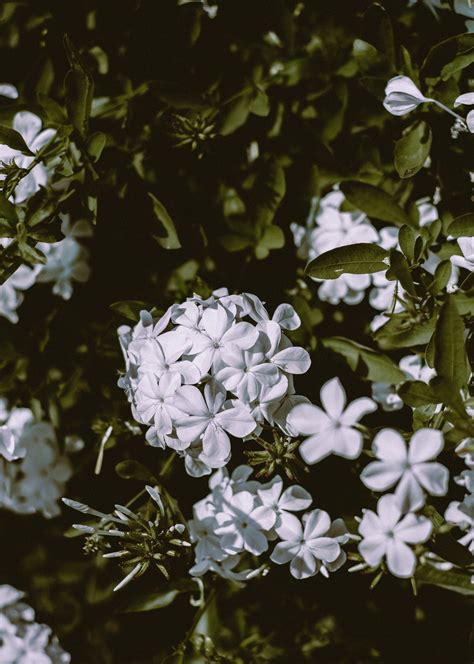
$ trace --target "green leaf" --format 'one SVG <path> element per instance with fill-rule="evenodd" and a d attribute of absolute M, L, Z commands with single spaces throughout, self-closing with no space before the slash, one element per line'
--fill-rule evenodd
<path fill-rule="evenodd" d="M 15 130 L 10 128 L 6 126 L 0 125 L 0 144 L 6 145 L 11 148 L 29 156 L 33 156 L 34 154 L 29 148 L 23 138 L 21 134 Z"/>
<path fill-rule="evenodd" d="M 384 191 L 372 185 L 366 183 L 355 181 L 346 181 L 341 184 L 341 189 L 350 203 L 355 207 L 371 217 L 383 221 L 396 224 L 400 226 L 405 224 L 409 226 L 415 226 L 413 221 L 391 196 Z"/>
<path fill-rule="evenodd" d="M 148 192 L 148 194 L 153 204 L 153 209 L 156 217 L 162 224 L 167 234 L 163 237 L 153 235 L 153 237 L 162 248 L 169 250 L 173 250 L 181 248 L 181 244 L 179 240 L 175 226 L 165 207 L 152 193 Z"/>
<path fill-rule="evenodd" d="M 94 83 L 90 72 L 86 69 L 78 52 L 72 44 L 67 35 L 63 38 L 66 51 L 71 67 L 67 73 L 64 82 L 66 95 L 65 100 L 68 116 L 71 123 L 78 132 L 82 135 L 86 134 L 87 132 L 93 97 Z"/>
<path fill-rule="evenodd" d="M 464 338 L 464 323 L 458 312 L 454 298 L 449 295 L 441 308 L 436 328 L 434 365 L 439 379 L 444 379 L 458 390 L 467 384 L 468 376 Z"/>
<path fill-rule="evenodd" d="M 368 42 L 374 45 L 379 51 L 383 52 L 389 63 L 393 66 L 395 61 L 395 48 L 393 30 L 390 18 L 387 12 L 383 6 L 377 2 L 369 6 L 365 13 L 363 18 L 364 24 L 364 35 Z"/>
<path fill-rule="evenodd" d="M 123 479 L 131 479 L 138 480 L 152 484 L 156 484 L 157 480 L 153 474 L 141 463 L 135 460 L 132 459 L 119 462 L 115 467 L 116 474 Z"/>
<path fill-rule="evenodd" d="M 250 112 L 256 115 L 263 117 L 267 116 L 270 112 L 270 104 L 268 96 L 266 92 L 261 88 L 257 86 L 253 97 L 250 102 L 249 106 Z"/>
<path fill-rule="evenodd" d="M 419 323 L 410 322 L 410 317 L 403 312 L 392 316 L 388 323 L 378 330 L 374 336 L 380 348 L 387 350 L 427 344 L 431 337 L 434 331 L 436 323 L 436 312 L 429 320 Z"/>
<path fill-rule="evenodd" d="M 368 243 L 358 243 L 351 245 L 339 247 L 326 252 L 314 259 L 307 265 L 306 272 L 310 277 L 320 279 L 335 279 L 345 273 L 352 274 L 365 274 L 379 272 L 388 268 L 388 251 L 377 245 Z"/>
<path fill-rule="evenodd" d="M 404 255 L 395 249 L 390 249 L 390 268 L 387 272 L 386 277 L 390 280 L 398 280 L 404 289 L 411 295 L 416 296 L 416 292 L 414 286 L 413 281 L 408 264 Z"/>
<path fill-rule="evenodd" d="M 433 539 L 429 544 L 429 548 L 445 560 L 454 564 L 460 567 L 468 567 L 474 563 L 474 558 L 468 548 L 457 541 L 451 533 L 446 533 L 440 532 L 435 535 Z"/>
<path fill-rule="evenodd" d="M 434 46 L 429 52 L 422 66 L 422 75 L 430 82 L 436 82 L 436 79 L 441 78 L 446 81 L 456 72 L 470 65 L 474 60 L 474 34 L 470 33 L 465 33 L 447 39 Z"/>
<path fill-rule="evenodd" d="M 102 152 L 106 144 L 106 135 L 101 132 L 94 132 L 90 137 L 87 143 L 87 151 L 91 159 L 95 163 L 100 159 Z"/>
<path fill-rule="evenodd" d="M 461 237 L 470 237 L 474 236 L 474 213 L 468 213 L 456 218 L 449 224 L 448 229 L 448 234 L 456 238 Z"/>
<path fill-rule="evenodd" d="M 110 304 L 110 308 L 115 313 L 122 316 L 128 320 L 132 321 L 135 323 L 139 320 L 141 310 L 150 311 L 154 306 L 146 302 L 133 300 L 121 301 Z"/>
<path fill-rule="evenodd" d="M 178 590 L 166 590 L 159 592 L 150 594 L 141 599 L 130 602 L 126 608 L 122 610 L 123 613 L 140 612 L 150 611 L 164 608 L 172 604 L 176 597 L 180 594 Z"/>
<path fill-rule="evenodd" d="M 467 315 L 470 316 L 474 316 L 474 291 L 472 288 L 470 291 L 464 292 L 458 292 L 453 295 L 459 314 L 463 316 Z"/>
<path fill-rule="evenodd" d="M 394 155 L 395 166 L 398 173 L 401 178 L 409 178 L 416 174 L 423 166 L 430 152 L 432 140 L 432 135 L 430 127 L 423 121 L 418 123 L 396 143 Z"/>
<path fill-rule="evenodd" d="M 250 93 L 245 93 L 239 95 L 236 99 L 224 106 L 221 115 L 219 127 L 219 131 L 221 135 L 226 136 L 234 132 L 246 123 L 251 110 L 252 97 Z"/>
<path fill-rule="evenodd" d="M 38 100 L 40 104 L 44 110 L 49 120 L 53 123 L 59 125 L 68 125 L 68 118 L 65 112 L 60 104 L 50 97 L 42 93 L 38 93 Z"/>
<path fill-rule="evenodd" d="M 415 231 L 410 227 L 404 224 L 400 229 L 398 238 L 400 247 L 403 253 L 406 257 L 410 264 L 414 261 L 415 248 L 415 244 L 417 236 Z"/>
<path fill-rule="evenodd" d="M 371 382 L 384 382 L 393 384 L 397 384 L 405 379 L 405 375 L 391 359 L 375 350 L 357 343 L 349 339 L 342 337 L 333 337 L 322 340 L 323 346 L 343 356 L 352 370 L 358 373 Z"/>
<path fill-rule="evenodd" d="M 252 239 L 248 237 L 243 235 L 232 234 L 228 234 L 220 237 L 220 242 L 224 249 L 230 253 L 241 251 L 246 248 L 250 246 L 254 243 Z"/>
<path fill-rule="evenodd" d="M 15 206 L 11 203 L 7 199 L 4 194 L 0 192 L 0 219 L 4 219 L 12 223 L 12 228 L 15 228 L 18 218 Z"/>
<path fill-rule="evenodd" d="M 432 585 L 462 594 L 463 595 L 474 596 L 474 584 L 471 583 L 471 574 L 462 570 L 457 569 L 447 570 L 440 570 L 430 565 L 423 565 L 417 567 L 415 578 L 418 585 Z"/>
<path fill-rule="evenodd" d="M 451 262 L 448 258 L 447 260 L 442 261 L 437 265 L 433 279 L 433 280 L 428 289 L 431 295 L 436 295 L 445 288 L 450 279 L 452 270 L 452 266 Z"/>
<path fill-rule="evenodd" d="M 398 393 L 405 404 L 415 408 L 421 406 L 440 403 L 438 399 L 429 385 L 421 381 L 407 381 L 398 388 Z"/>
<path fill-rule="evenodd" d="M 279 249 L 283 247 L 285 243 L 285 237 L 281 228 L 273 224 L 266 228 L 263 235 L 255 249 L 255 255 L 259 260 L 266 258 L 268 255 L 270 250 L 275 249 Z"/>

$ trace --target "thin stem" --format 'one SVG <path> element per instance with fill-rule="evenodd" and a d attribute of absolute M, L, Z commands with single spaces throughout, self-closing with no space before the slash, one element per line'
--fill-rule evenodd
<path fill-rule="evenodd" d="M 180 650 L 176 664 L 183 664 L 185 660 L 184 659 L 188 645 L 201 619 L 209 607 L 214 598 L 217 590 L 213 588 L 208 595 L 205 601 L 201 605 L 195 615 L 192 623 L 189 629 L 180 645 Z"/>
<path fill-rule="evenodd" d="M 440 108 L 449 114 L 462 122 L 463 126 L 467 129 L 467 125 L 465 119 L 461 116 L 446 106 L 441 102 L 435 99 L 428 99 Z"/>

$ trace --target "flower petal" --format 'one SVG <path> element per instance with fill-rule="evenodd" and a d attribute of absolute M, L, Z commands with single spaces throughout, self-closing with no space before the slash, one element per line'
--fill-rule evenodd
<path fill-rule="evenodd" d="M 338 377 L 329 380 L 322 386 L 320 394 L 322 404 L 325 410 L 332 419 L 337 420 L 340 418 L 346 403 L 346 398 L 345 391 Z"/>
<path fill-rule="evenodd" d="M 373 400 L 367 397 L 362 397 L 355 400 L 349 404 L 343 413 L 340 421 L 345 425 L 349 426 L 359 421 L 363 416 L 376 410 L 378 406 Z"/>
<path fill-rule="evenodd" d="M 405 464 L 407 457 L 407 450 L 405 441 L 399 432 L 388 428 L 380 431 L 375 437 L 372 444 L 372 450 L 379 459 L 394 464 Z"/>
<path fill-rule="evenodd" d="M 302 403 L 295 406 L 290 412 L 287 418 L 288 425 L 299 434 L 306 435 L 310 435 L 315 434 L 328 427 L 330 420 L 324 411 L 320 408 L 312 404 Z"/>
<path fill-rule="evenodd" d="M 412 471 L 417 480 L 426 491 L 432 495 L 437 496 L 445 496 L 448 490 L 449 476 L 449 472 L 447 468 L 441 464 L 436 462 L 432 462 L 430 463 L 423 463 L 417 464 L 412 467 Z"/>
<path fill-rule="evenodd" d="M 396 524 L 399 520 L 402 512 L 399 503 L 394 495 L 390 494 L 381 497 L 378 502 L 377 511 L 382 525 L 386 530 L 393 529 Z"/>
<path fill-rule="evenodd" d="M 395 526 L 394 531 L 398 539 L 411 544 L 422 543 L 428 540 L 431 534 L 433 526 L 432 522 L 428 519 L 424 517 L 409 513 Z"/>
<path fill-rule="evenodd" d="M 409 446 L 408 459 L 411 464 L 416 464 L 430 460 L 436 457 L 440 453 L 444 446 L 444 441 L 442 432 L 438 430 L 430 428 L 421 428 L 416 431 L 412 437 Z"/>
<path fill-rule="evenodd" d="M 331 454 L 333 450 L 332 446 L 332 442 L 327 432 L 323 432 L 311 436 L 301 443 L 299 447 L 299 452 L 304 462 L 310 465 L 312 465 L 320 461 Z"/>
<path fill-rule="evenodd" d="M 412 550 L 403 542 L 397 539 L 390 539 L 387 543 L 387 565 L 390 572 L 395 576 L 402 578 L 407 578 L 412 577 L 416 567 L 416 557 Z"/>
<path fill-rule="evenodd" d="M 359 476 L 365 486 L 374 491 L 384 491 L 395 485 L 399 480 L 403 473 L 403 466 L 381 461 L 375 461 L 367 465 Z"/>
<path fill-rule="evenodd" d="M 381 534 L 371 536 L 364 539 L 358 544 L 358 550 L 368 564 L 372 567 L 378 566 L 382 560 L 386 552 L 386 538 Z"/>

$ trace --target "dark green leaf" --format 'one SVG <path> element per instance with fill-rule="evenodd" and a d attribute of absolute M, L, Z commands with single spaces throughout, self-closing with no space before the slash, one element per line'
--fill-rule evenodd
<path fill-rule="evenodd" d="M 148 194 L 153 204 L 153 209 L 156 217 L 162 224 L 167 234 L 164 237 L 153 235 L 154 238 L 163 249 L 173 250 L 181 248 L 181 244 L 179 240 L 175 226 L 165 207 L 150 191 Z"/>
<path fill-rule="evenodd" d="M 154 306 L 150 304 L 142 301 L 131 300 L 129 301 L 122 301 L 111 304 L 110 307 L 115 313 L 135 323 L 139 320 L 141 310 L 150 311 Z"/>
<path fill-rule="evenodd" d="M 468 213 L 456 218 L 449 224 L 448 229 L 448 234 L 456 238 L 461 237 L 470 237 L 474 236 L 474 213 Z"/>
<path fill-rule="evenodd" d="M 65 76 L 66 105 L 68 116 L 71 123 L 78 132 L 83 135 L 87 132 L 93 96 L 94 85 L 92 77 L 90 73 L 83 64 L 80 56 L 66 35 L 64 39 L 65 47 L 71 67 Z"/>
<path fill-rule="evenodd" d="M 435 272 L 432 282 L 429 287 L 429 291 L 431 295 L 436 295 L 445 288 L 451 276 L 452 268 L 451 262 L 449 259 L 440 262 L 437 266 Z"/>
<path fill-rule="evenodd" d="M 432 585 L 462 594 L 463 595 L 474 596 L 474 584 L 471 583 L 471 574 L 462 570 L 457 569 L 447 570 L 440 570 L 430 565 L 418 566 L 416 573 L 415 578 L 418 585 Z"/>
<path fill-rule="evenodd" d="M 0 125 L 0 144 L 5 145 L 26 155 L 31 156 L 34 154 L 29 148 L 25 142 L 21 134 L 15 130 L 5 126 Z"/>
<path fill-rule="evenodd" d="M 415 296 L 416 293 L 407 261 L 403 254 L 395 249 L 390 249 L 390 268 L 387 272 L 386 277 L 390 280 L 398 280 L 404 289 L 410 294 Z"/>
<path fill-rule="evenodd" d="M 141 463 L 135 460 L 130 459 L 119 462 L 115 467 L 116 472 L 121 478 L 138 480 L 152 484 L 156 484 L 157 481 L 153 474 Z"/>
<path fill-rule="evenodd" d="M 458 35 L 445 40 L 434 46 L 429 52 L 422 66 L 422 75 L 426 78 L 435 81 L 439 78 L 446 80 L 450 78 L 453 74 L 462 69 L 469 66 L 474 60 L 474 34 L 467 33 Z"/>
<path fill-rule="evenodd" d="M 399 235 L 399 244 L 401 249 L 403 253 L 406 257 L 410 264 L 414 261 L 415 244 L 417 236 L 415 231 L 411 227 L 404 225 L 400 228 Z"/>
<path fill-rule="evenodd" d="M 322 254 L 310 262 L 306 268 L 306 272 L 310 277 L 320 279 L 335 279 L 345 273 L 354 274 L 365 274 L 379 272 L 388 268 L 388 252 L 378 245 L 366 243 L 360 243 L 336 248 Z"/>
<path fill-rule="evenodd" d="M 449 295 L 441 308 L 436 328 L 435 345 L 435 359 L 434 364 L 438 377 L 445 380 L 458 389 L 466 385 L 468 376 L 464 337 L 464 323 L 458 312 L 454 298 Z"/>
<path fill-rule="evenodd" d="M 351 204 L 358 209 L 366 213 L 369 217 L 396 224 L 400 226 L 405 224 L 409 226 L 414 226 L 414 222 L 410 218 L 392 197 L 384 191 L 372 185 L 361 182 L 353 181 L 347 181 L 341 184 L 341 189 Z"/>
<path fill-rule="evenodd" d="M 404 403 L 412 407 L 417 407 L 429 404 L 436 404 L 440 402 L 428 384 L 421 381 L 408 381 L 399 386 L 398 393 Z"/>
<path fill-rule="evenodd" d="M 93 162 L 97 162 L 100 158 L 103 150 L 106 144 L 106 135 L 101 132 L 94 132 L 90 137 L 87 143 L 87 151 Z"/>
<path fill-rule="evenodd" d="M 432 135 L 430 127 L 423 121 L 418 123 L 413 127 L 396 143 L 394 155 L 396 169 L 401 178 L 413 177 L 423 166 L 430 152 L 432 140 Z"/>
<path fill-rule="evenodd" d="M 397 384 L 405 379 L 405 375 L 391 359 L 375 350 L 357 343 L 349 339 L 342 337 L 332 337 L 322 340 L 323 346 L 343 356 L 353 371 L 360 372 L 363 377 L 372 382 L 384 382 L 393 384 Z"/>

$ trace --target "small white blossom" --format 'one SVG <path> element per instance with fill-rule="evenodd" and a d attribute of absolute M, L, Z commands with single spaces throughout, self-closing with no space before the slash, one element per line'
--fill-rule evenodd
<path fill-rule="evenodd" d="M 406 76 L 397 76 L 389 80 L 385 89 L 385 98 L 383 104 L 387 111 L 394 115 L 400 116 L 408 113 L 415 109 L 418 105 L 431 100 L 425 97 L 410 78 Z"/>
<path fill-rule="evenodd" d="M 0 663 L 5 664 L 69 664 L 71 656 L 63 650 L 58 641 L 57 637 L 53 635 L 50 627 L 35 622 L 35 611 L 23 601 L 24 593 L 9 585 L 0 585 Z"/>
<path fill-rule="evenodd" d="M 454 103 L 454 107 L 458 107 L 462 105 L 466 105 L 470 106 L 474 105 L 474 92 L 463 94 L 457 97 Z M 466 117 L 466 123 L 469 130 L 472 134 L 474 131 L 474 110 L 470 110 Z"/>
<path fill-rule="evenodd" d="M 56 130 L 50 129 L 42 130 L 42 120 L 36 115 L 28 111 L 19 111 L 13 118 L 13 129 L 20 133 L 29 149 L 35 153 L 52 140 L 56 134 Z M 15 190 L 14 197 L 15 203 L 23 202 L 47 184 L 49 177 L 49 172 L 43 163 L 39 163 L 30 171 L 28 175 L 21 179 Z M 20 152 L 5 145 L 0 145 L 0 161 L 6 163 L 14 162 L 20 168 L 28 168 L 34 160 L 33 156 L 24 155 Z M 0 179 L 4 179 L 5 175 L 0 175 Z"/>
<path fill-rule="evenodd" d="M 304 461 L 309 464 L 315 464 L 331 454 L 354 460 L 360 455 L 363 443 L 362 433 L 354 427 L 363 416 L 376 410 L 377 406 L 373 400 L 367 397 L 362 397 L 355 400 L 346 407 L 346 395 L 343 387 L 338 378 L 333 378 L 323 385 L 320 393 L 323 409 L 312 404 L 299 404 L 289 413 L 288 422 L 292 429 L 305 436 L 309 436 L 300 446 L 299 451 Z"/>
<path fill-rule="evenodd" d="M 395 576 L 402 578 L 407 578 L 413 576 L 416 566 L 416 556 L 408 545 L 427 542 L 432 532 L 432 524 L 430 520 L 424 517 L 409 513 L 402 517 L 402 510 L 396 496 L 390 494 L 381 497 L 378 502 L 377 513 L 370 510 L 364 510 L 362 519 L 359 526 L 359 532 L 363 539 L 358 545 L 359 551 L 369 566 L 376 567 L 386 558 L 387 566 L 390 572 Z"/>
<path fill-rule="evenodd" d="M 448 471 L 442 464 L 432 461 L 443 449 L 444 444 L 442 432 L 434 429 L 422 428 L 414 433 L 408 447 L 402 435 L 393 429 L 384 429 L 378 433 L 374 439 L 372 446 L 373 451 L 378 460 L 371 463 L 361 472 L 361 481 L 369 488 L 375 491 L 384 491 L 397 485 L 395 494 L 400 503 L 402 510 L 406 511 L 419 509 L 425 502 L 424 490 L 432 495 L 441 496 L 447 494 L 449 475 Z"/>
<path fill-rule="evenodd" d="M 462 253 L 462 256 L 455 255 L 451 256 L 451 263 L 459 267 L 464 268 L 472 272 L 474 271 L 474 237 L 462 237 L 457 239 L 458 246 Z"/>
<path fill-rule="evenodd" d="M 327 571 L 332 571 L 330 566 L 340 558 L 341 548 L 336 538 L 330 535 L 331 520 L 326 511 L 316 509 L 306 515 L 303 526 L 298 518 L 294 518 L 288 526 L 279 528 L 279 536 L 282 541 L 277 544 L 271 555 L 271 560 L 278 564 L 285 564 L 290 562 L 290 574 L 297 579 L 303 579 L 316 575 L 323 565 Z"/>
<path fill-rule="evenodd" d="M 448 506 L 445 512 L 445 517 L 446 521 L 455 525 L 467 532 L 458 541 L 463 545 L 469 548 L 470 552 L 474 554 L 474 495 L 471 494 L 466 496 L 462 502 L 458 501 L 452 501 Z"/>

